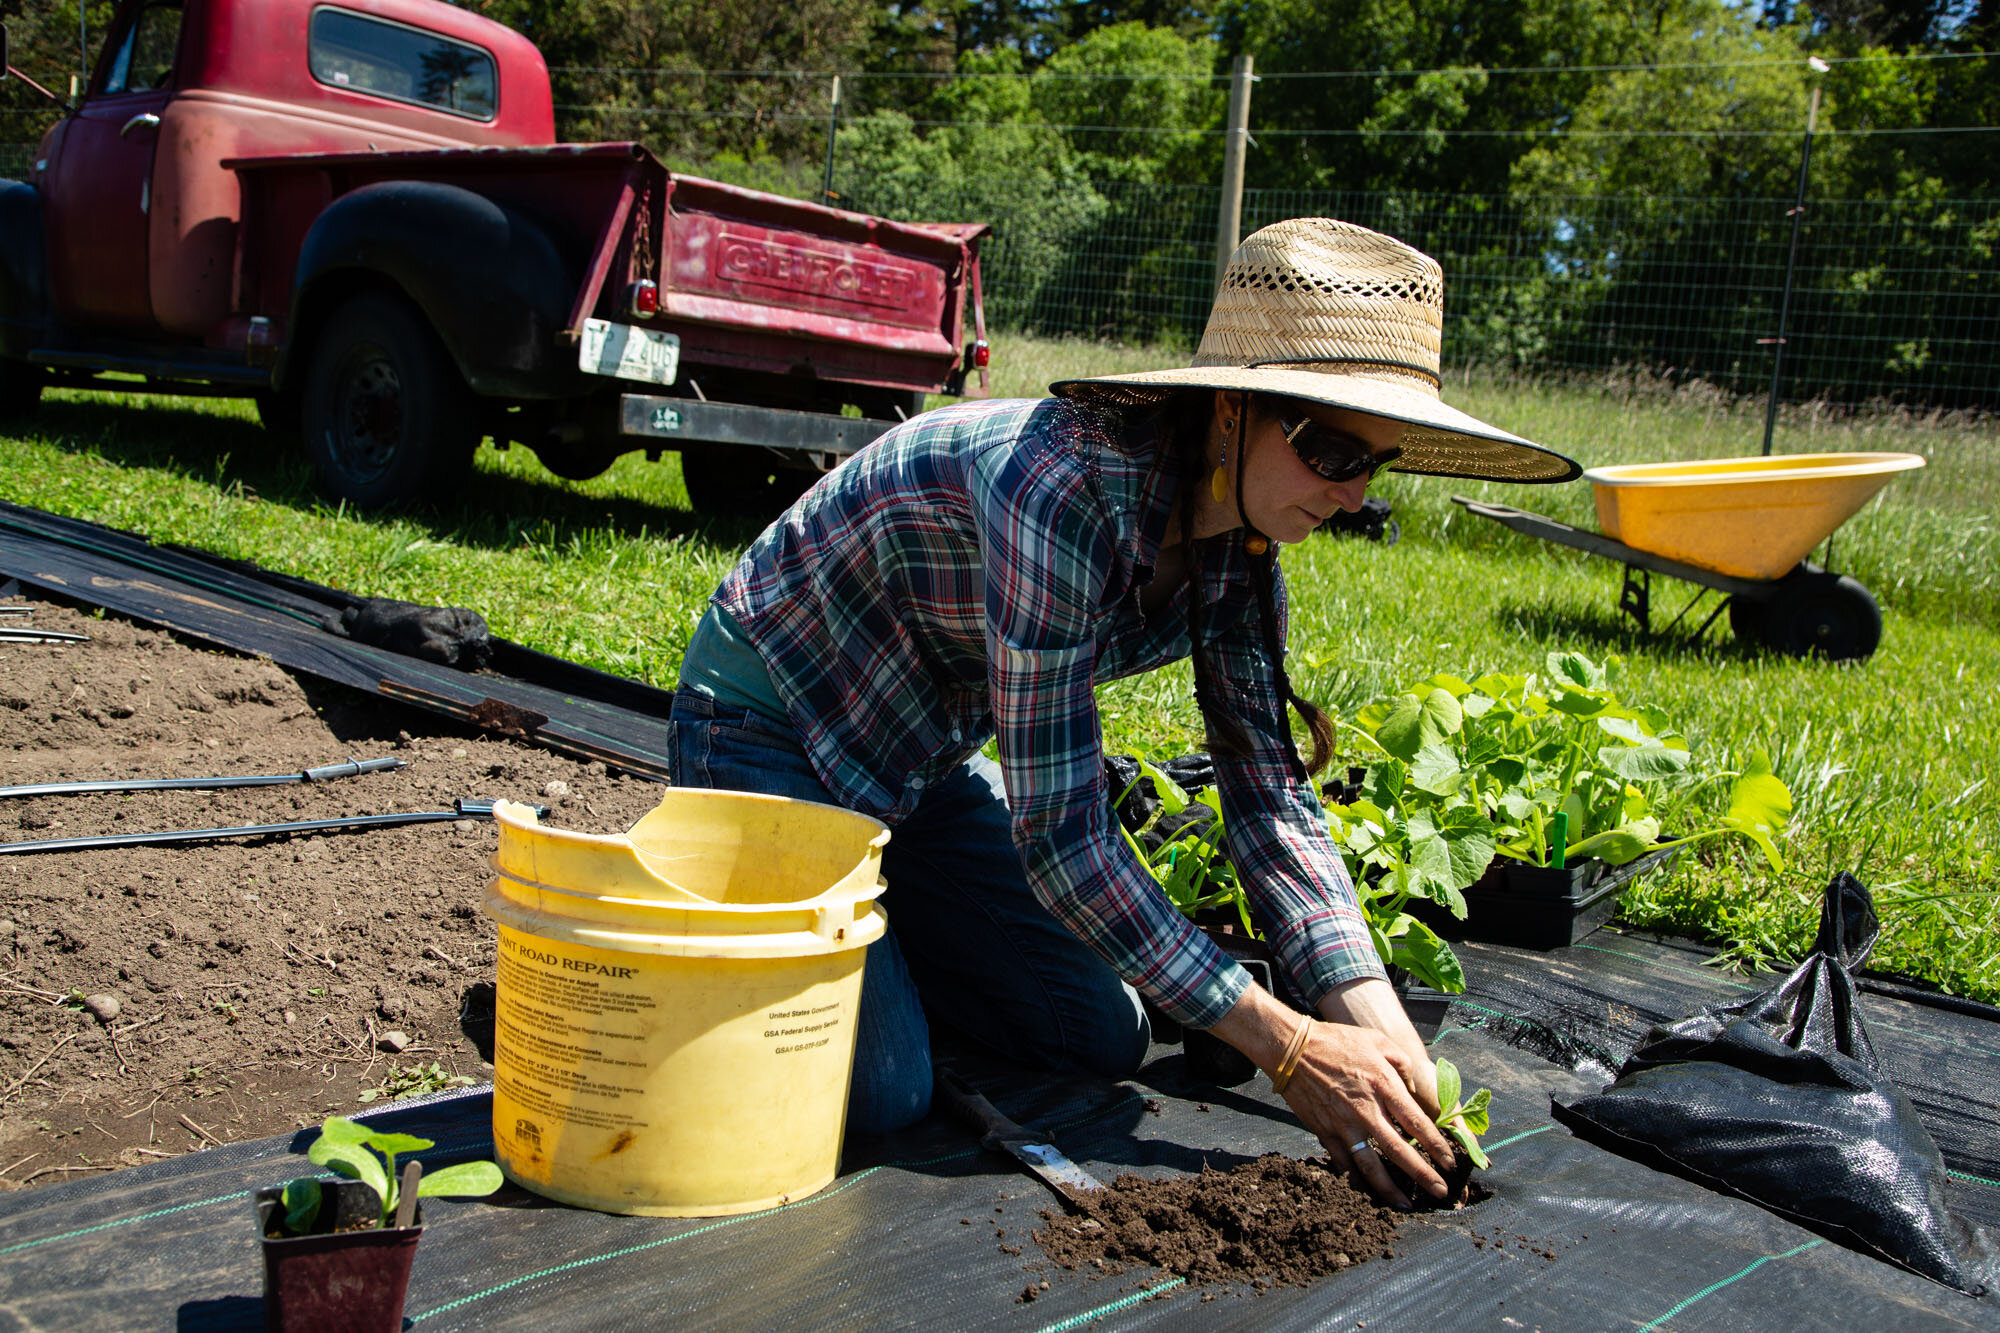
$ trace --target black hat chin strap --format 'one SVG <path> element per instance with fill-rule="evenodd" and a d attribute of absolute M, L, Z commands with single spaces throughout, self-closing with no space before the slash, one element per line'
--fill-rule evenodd
<path fill-rule="evenodd" d="M 1234 495 L 1239 517 L 1246 534 L 1246 538 L 1253 536 L 1260 538 L 1268 544 L 1269 539 L 1256 529 L 1248 519 L 1243 497 L 1252 394 L 1245 390 L 1243 408 L 1239 416 L 1241 431 L 1238 441 Z"/>

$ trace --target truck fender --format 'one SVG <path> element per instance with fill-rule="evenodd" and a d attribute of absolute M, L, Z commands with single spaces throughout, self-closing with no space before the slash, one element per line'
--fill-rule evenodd
<path fill-rule="evenodd" d="M 0 180 L 0 353 L 22 356 L 39 341 L 48 316 L 45 246 L 41 192 L 31 184 L 11 180 Z"/>
<path fill-rule="evenodd" d="M 568 397 L 590 387 L 577 367 L 573 345 L 563 338 L 582 266 L 566 259 L 545 229 L 521 213 L 462 187 L 422 181 L 391 181 L 365 186 L 339 197 L 318 216 L 302 245 L 295 275 L 288 347 L 308 355 L 315 329 L 355 287 L 358 275 L 374 275 L 398 288 L 427 319 L 468 385 L 480 396 L 506 398 Z M 305 360 L 288 355 L 277 370 L 280 389 L 294 388 L 303 376 Z"/>

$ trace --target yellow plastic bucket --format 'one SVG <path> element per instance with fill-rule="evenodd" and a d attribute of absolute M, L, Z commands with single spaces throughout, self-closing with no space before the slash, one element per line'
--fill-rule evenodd
<path fill-rule="evenodd" d="M 1583 476 L 1593 484 L 1600 526 L 1606 534 L 1631 547 L 1700 568 L 1738 578 L 1775 579 L 1787 573 L 1900 472 L 1925 466 L 1921 455 L 1886 451 L 1768 456 L 1609 466 L 1587 470 Z"/>
<path fill-rule="evenodd" d="M 879 863 L 889 830 L 876 820 L 832 806 L 736 792 L 676 789 L 624 836 L 596 836 L 542 826 L 529 806 L 496 801 L 500 841 L 485 907 L 499 927 L 493 1112 L 496 1159 L 509 1179 L 546 1197 L 602 1211 L 667 1216 L 717 1216 L 750 1211 L 810 1195 L 834 1179 L 844 1123 L 866 946 L 884 933 Z"/>

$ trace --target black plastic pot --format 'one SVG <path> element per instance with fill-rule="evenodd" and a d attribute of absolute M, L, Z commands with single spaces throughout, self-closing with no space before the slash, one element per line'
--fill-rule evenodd
<path fill-rule="evenodd" d="M 1453 996 L 1420 983 L 1401 969 L 1393 966 L 1389 969 L 1389 978 L 1408 1017 L 1419 1036 L 1427 1045 L 1435 1039 L 1444 1021 Z"/>
<path fill-rule="evenodd" d="M 1622 887 L 1643 873 L 1670 867 L 1679 854 L 1679 847 L 1659 849 L 1618 867 L 1593 858 L 1558 870 L 1497 857 L 1481 878 L 1463 892 L 1469 913 L 1463 922 L 1435 904 L 1413 898 L 1405 909 L 1448 939 L 1467 939 L 1540 950 L 1567 947 L 1602 926 L 1615 913 Z"/>
<path fill-rule="evenodd" d="M 255 1196 L 265 1275 L 264 1311 L 266 1328 L 276 1333 L 397 1333 L 401 1328 L 411 1266 L 422 1231 L 420 1206 L 413 1227 L 338 1230 L 359 1219 L 380 1216 L 379 1197 L 371 1187 L 355 1180 L 324 1183 L 321 1222 L 328 1230 L 301 1237 L 272 1238 L 283 1213 L 282 1189 L 260 1189 Z"/>
<path fill-rule="evenodd" d="M 1256 1065 L 1245 1055 L 1205 1030 L 1185 1028 L 1182 1033 L 1183 1052 L 1189 1074 L 1200 1081 L 1222 1087 L 1234 1087 L 1249 1081 L 1259 1072 Z M 1204 926 L 1204 933 L 1247 970 L 1258 984 L 1274 994 L 1280 994 L 1275 985 L 1275 972 L 1269 948 L 1259 940 L 1218 927 Z"/>

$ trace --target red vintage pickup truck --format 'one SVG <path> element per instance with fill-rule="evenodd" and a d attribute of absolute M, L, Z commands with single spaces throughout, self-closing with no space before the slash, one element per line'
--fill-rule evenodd
<path fill-rule="evenodd" d="M 558 476 L 594 477 L 624 451 L 677 449 L 697 507 L 767 514 L 936 392 L 963 393 L 968 374 L 987 385 L 976 224 L 902 224 L 671 173 L 637 143 L 556 144 L 547 66 L 525 36 L 439 0 L 121 0 L 83 97 L 43 139 L 29 181 L 0 181 L 0 417 L 33 409 L 44 385 L 254 396 L 268 427 L 300 438 L 325 490 L 360 507 L 390 506 L 454 494 L 481 439 L 528 445 Z"/>

